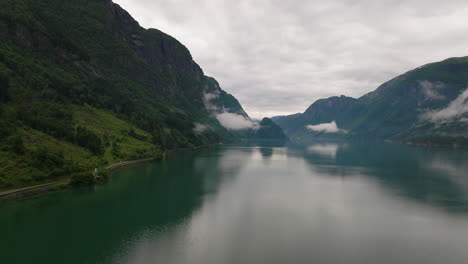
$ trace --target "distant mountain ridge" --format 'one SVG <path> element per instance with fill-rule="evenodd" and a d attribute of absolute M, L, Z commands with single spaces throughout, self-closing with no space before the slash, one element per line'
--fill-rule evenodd
<path fill-rule="evenodd" d="M 286 141 L 289 139 L 288 138 L 280 127 L 269 118 L 263 118 L 259 124 L 259 125 L 258 129 L 256 129 L 252 130 L 252 134 L 248 137 L 255 139 L 277 140 L 282 141 Z"/>
<path fill-rule="evenodd" d="M 356 99 L 344 97 L 333 97 L 316 101 L 304 113 L 283 117 L 273 118 L 293 141 L 324 139 L 351 140 L 388 140 L 415 144 L 434 145 L 464 145 L 468 136 L 466 117 L 468 110 L 466 98 L 468 93 L 464 93 L 468 87 L 468 57 L 446 59 L 439 62 L 424 65 L 399 76 L 379 86 L 376 90 Z"/>

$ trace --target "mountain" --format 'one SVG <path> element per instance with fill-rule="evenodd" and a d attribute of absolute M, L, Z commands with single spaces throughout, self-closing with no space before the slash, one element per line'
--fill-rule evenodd
<path fill-rule="evenodd" d="M 261 122 L 260 121 L 259 126 L 257 129 L 253 129 L 250 138 L 257 139 L 263 139 L 274 140 L 287 141 L 288 139 L 287 137 L 281 128 L 269 118 L 263 118 Z"/>
<path fill-rule="evenodd" d="M 326 139 L 336 139 L 342 137 L 345 131 L 338 131 L 337 127 L 341 127 L 344 122 L 341 117 L 343 114 L 356 104 L 357 100 L 353 98 L 344 96 L 342 95 L 318 100 L 308 107 L 304 113 L 300 114 L 295 114 L 287 116 L 275 117 L 272 118 L 285 132 L 291 140 L 299 142 L 317 138 Z M 320 124 L 326 124 L 325 126 Z"/>
<path fill-rule="evenodd" d="M 301 113 L 295 113 L 297 114 L 279 116 L 275 116 L 271 117 L 271 120 L 277 124 L 282 128 L 285 133 L 289 133 L 290 131 L 295 129 L 297 128 L 296 126 L 299 122 L 295 121 L 303 114 Z"/>
<path fill-rule="evenodd" d="M 358 140 L 387 140 L 410 143 L 435 145 L 464 144 L 468 132 L 466 124 L 468 108 L 467 100 L 468 68 L 468 57 L 447 59 L 443 61 L 424 65 L 401 75 L 379 86 L 376 90 L 356 99 L 341 97 L 334 97 L 319 100 L 313 104 L 302 114 L 282 118 L 277 121 L 291 139 L 297 141 L 315 139 L 330 138 Z"/>
<path fill-rule="evenodd" d="M 236 98 L 222 90 L 216 80 L 205 75 L 186 47 L 174 38 L 156 29 L 144 29 L 124 10 L 110 0 L 0 0 L 0 101 L 0 189 L 26 185 L 64 178 L 115 162 L 151 156 L 160 157 L 169 149 L 191 147 L 232 141 L 241 136 L 237 129 L 253 129 L 253 123 Z"/>

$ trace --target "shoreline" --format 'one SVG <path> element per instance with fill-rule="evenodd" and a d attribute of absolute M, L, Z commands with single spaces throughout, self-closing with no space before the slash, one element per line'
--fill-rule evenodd
<path fill-rule="evenodd" d="M 0 192 L 0 206 L 5 203 L 10 201 L 17 200 L 55 191 L 60 190 L 72 187 L 69 184 L 70 179 L 68 178 L 62 180 L 46 183 L 8 190 Z M 111 164 L 105 167 L 106 171 L 112 172 L 116 170 L 140 164 L 158 160 L 151 157 L 141 159 L 126 161 Z"/>
<path fill-rule="evenodd" d="M 162 159 L 156 159 L 152 157 L 146 157 L 148 158 L 144 158 L 135 160 L 126 161 L 122 161 L 115 163 L 109 165 L 104 168 L 109 172 L 113 172 L 119 169 L 120 169 L 132 166 L 132 165 L 136 165 L 149 162 L 161 160 Z"/>
<path fill-rule="evenodd" d="M 0 206 L 5 203 L 15 200 L 32 197 L 37 195 L 65 189 L 72 187 L 69 184 L 69 178 L 57 181 L 35 185 L 22 187 L 16 189 L 6 190 L 0 193 Z M 210 144 L 208 145 L 199 146 L 191 148 L 180 148 L 172 149 L 167 151 L 167 155 L 161 159 L 156 159 L 153 157 L 148 157 L 140 159 L 135 160 L 123 161 L 107 165 L 105 168 L 108 172 L 114 172 L 121 169 L 149 162 L 158 161 L 162 160 L 174 153 L 181 151 L 194 150 L 201 148 L 216 146 L 219 146 L 223 144 Z"/>
<path fill-rule="evenodd" d="M 7 191 L 0 195 L 0 206 L 8 202 L 21 199 L 30 197 L 54 191 L 62 190 L 70 187 L 69 183 L 69 179 L 65 180 L 38 185 Z"/>

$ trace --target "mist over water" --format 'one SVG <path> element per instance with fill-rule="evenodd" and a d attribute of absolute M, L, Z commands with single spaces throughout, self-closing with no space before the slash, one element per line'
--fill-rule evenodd
<path fill-rule="evenodd" d="M 0 206 L 1 249 L 10 248 L 1 255 L 10 263 L 80 263 L 273 263 L 465 263 L 468 258 L 468 177 L 468 153 L 460 150 L 428 149 L 385 144 L 377 145 L 327 144 L 323 143 L 299 148 L 273 147 L 225 147 L 177 153 L 168 160 L 125 169 L 114 173 L 110 183 L 92 188 L 65 191 Z"/>

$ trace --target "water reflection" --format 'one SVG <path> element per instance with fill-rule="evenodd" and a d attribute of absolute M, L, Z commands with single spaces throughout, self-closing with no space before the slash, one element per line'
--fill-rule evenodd
<path fill-rule="evenodd" d="M 330 145 L 316 144 L 308 146 L 305 150 L 291 149 L 289 154 L 304 158 L 312 170 L 318 170 L 331 176 L 349 177 L 355 175 L 354 171 L 359 171 L 359 175 L 364 175 L 375 180 L 392 192 L 407 198 L 411 198 L 423 203 L 427 203 L 445 210 L 464 212 L 468 211 L 468 158 L 468 152 L 461 150 L 417 148 L 392 144 L 383 144 L 367 145 L 363 144 L 347 145 Z"/>
<path fill-rule="evenodd" d="M 468 258 L 468 183 L 467 174 L 468 154 L 464 151 L 415 148 L 388 144 L 376 145 L 331 144 L 320 143 L 300 148 L 290 148 L 274 146 L 234 147 L 208 149 L 178 153 L 166 161 L 126 169 L 116 173 L 109 184 L 96 187 L 55 193 L 23 201 L 19 201 L 0 208 L 0 248 L 3 262 L 8 263 L 200 263 L 427 263 L 465 263 Z"/>
<path fill-rule="evenodd" d="M 458 152 L 451 152 L 445 151 L 445 153 L 438 152 L 433 154 L 430 161 L 426 163 L 429 170 L 437 171 L 441 174 L 445 175 L 455 182 L 466 191 L 468 188 L 468 163 L 466 159 L 466 155 L 462 153 Z"/>
<path fill-rule="evenodd" d="M 338 150 L 339 146 L 338 144 L 325 144 L 322 143 L 318 144 L 314 144 L 310 145 L 307 147 L 307 151 L 313 154 L 315 154 L 327 157 L 334 158 L 332 159 L 336 158 L 336 154 Z"/>
<path fill-rule="evenodd" d="M 121 246 L 122 241 L 129 242 L 129 236 L 142 233 L 149 229 L 161 230 L 182 222 L 190 216 L 192 212 L 201 206 L 204 197 L 217 190 L 217 186 L 235 176 L 246 163 L 250 153 L 240 150 L 205 149 L 194 152 L 179 152 L 174 157 L 164 161 L 125 169 L 114 174 L 110 183 L 92 188 L 75 189 L 63 192 L 53 193 L 31 199 L 10 203 L 0 208 L 0 254 L 4 263 L 102 263 Z M 25 249 L 29 254 L 22 254 Z"/>
<path fill-rule="evenodd" d="M 402 164 L 402 167 L 394 167 L 394 161 L 414 156 L 410 154 L 401 156 L 400 150 L 384 147 L 379 155 L 374 148 L 373 159 L 364 166 L 355 157 L 362 146 L 356 148 L 351 147 L 337 148 L 336 158 L 338 162 L 333 167 L 329 160 L 317 159 L 317 152 L 310 154 L 309 147 L 305 151 L 280 148 L 267 149 L 253 148 L 243 151 L 252 152 L 241 172 L 229 181 L 219 186 L 219 190 L 212 195 L 205 197 L 200 208 L 194 211 L 190 218 L 166 232 L 152 234 L 124 249 L 125 254 L 113 261 L 120 263 L 310 263 L 443 263 L 449 258 L 454 263 L 463 263 L 468 256 L 464 247 L 468 241 L 468 216 L 441 213 L 438 209 L 443 204 L 431 203 L 403 195 L 393 195 L 402 189 L 406 192 L 415 191 L 411 174 L 415 172 L 414 168 L 425 167 L 428 157 L 420 156 L 422 160 L 404 159 L 410 162 L 419 162 L 415 165 Z M 433 196 L 449 194 L 454 186 L 447 181 L 440 188 L 450 190 L 427 189 L 427 184 L 418 188 Z M 264 157 L 270 161 L 267 166 L 256 157 Z M 329 157 L 328 153 L 318 153 Z"/>
<path fill-rule="evenodd" d="M 263 147 L 262 146 L 259 150 L 263 158 L 268 159 L 272 156 L 274 151 L 273 152 L 273 148 Z"/>

